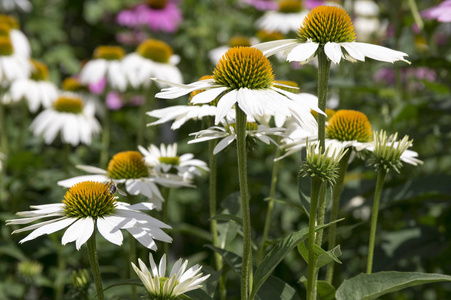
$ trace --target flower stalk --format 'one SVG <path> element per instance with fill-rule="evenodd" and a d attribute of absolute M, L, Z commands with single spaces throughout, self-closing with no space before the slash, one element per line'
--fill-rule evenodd
<path fill-rule="evenodd" d="M 109 110 L 107 106 L 105 106 L 105 109 L 102 124 L 102 132 L 101 145 L 100 166 L 102 167 L 106 167 L 108 162 L 109 155 L 108 151 L 110 142 L 110 114 Z M 108 93 L 108 89 L 106 87 L 105 90 L 103 94 L 104 102 L 105 104 Z"/>
<path fill-rule="evenodd" d="M 321 185 L 325 184 L 319 178 L 315 177 L 311 177 L 311 197 L 310 202 L 309 223 L 308 246 L 308 267 L 307 290 L 307 300 L 316 300 L 316 265 L 314 249 L 315 243 L 315 229 L 318 204 L 319 197 L 320 193 Z"/>
<path fill-rule="evenodd" d="M 367 274 L 371 274 L 372 270 L 374 251 L 376 232 L 378 213 L 381 193 L 383 188 L 384 180 L 387 173 L 387 170 L 383 168 L 379 168 L 378 173 L 375 192 L 374 200 L 372 210 L 371 221 L 370 236 L 368 253 L 367 268 Z"/>
<path fill-rule="evenodd" d="M 89 261 L 90 263 L 91 269 L 95 283 L 96 290 L 97 294 L 97 298 L 100 300 L 104 300 L 103 287 L 100 272 L 97 253 L 96 248 L 96 237 L 95 239 L 96 234 L 95 229 L 92 235 L 87 242 L 88 254 Z"/>
<path fill-rule="evenodd" d="M 328 241 L 328 246 L 329 250 L 333 249 L 336 245 L 336 223 L 332 223 L 338 219 L 339 205 L 340 199 L 344 184 L 344 180 L 351 152 L 352 151 L 347 151 L 344 155 L 340 161 L 338 165 L 338 176 L 332 192 L 332 206 L 330 216 L 330 221 L 332 224 L 329 226 Z M 328 264 L 326 274 L 326 281 L 331 284 L 332 282 L 335 263 L 332 262 Z"/>
<path fill-rule="evenodd" d="M 243 252 L 241 278 L 241 300 L 247 300 L 249 296 L 249 285 L 251 262 L 251 227 L 250 216 L 249 201 L 247 177 L 247 163 L 246 140 L 246 114 L 237 104 L 236 107 L 237 150 L 239 181 L 241 201 L 243 220 Z"/>
<path fill-rule="evenodd" d="M 270 227 L 271 223 L 271 218 L 275 200 L 274 199 L 277 181 L 277 177 L 280 159 L 276 161 L 274 161 L 271 179 L 270 191 L 269 198 L 268 207 L 263 234 L 261 245 L 257 259 L 259 264 L 262 260 L 264 255 L 265 249 L 265 244 L 268 237 Z M 276 146 L 275 158 L 280 157 L 280 148 Z"/>

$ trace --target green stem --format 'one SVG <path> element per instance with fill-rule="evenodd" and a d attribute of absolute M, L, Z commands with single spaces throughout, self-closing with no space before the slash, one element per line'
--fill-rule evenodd
<path fill-rule="evenodd" d="M 351 152 L 349 148 L 345 155 L 343 156 L 338 165 L 338 176 L 332 192 L 332 205 L 330 217 L 330 222 L 337 220 L 338 216 L 340 199 L 344 184 L 344 180 L 350 156 L 352 151 Z M 329 250 L 333 249 L 336 245 L 336 223 L 334 223 L 329 226 L 328 245 Z M 331 284 L 332 282 L 335 263 L 332 262 L 327 265 L 326 281 Z"/>
<path fill-rule="evenodd" d="M 105 110 L 103 118 L 102 131 L 101 151 L 100 160 L 100 166 L 106 169 L 109 156 L 109 151 L 108 153 L 110 141 L 110 113 L 108 107 L 105 106 Z M 105 100 L 106 102 L 106 97 Z"/>
<path fill-rule="evenodd" d="M 63 299 L 64 287 L 65 280 L 66 278 L 65 274 L 66 270 L 66 260 L 64 256 L 63 250 L 64 250 L 62 245 L 57 240 L 56 245 L 58 258 L 57 256 L 58 264 L 58 278 L 56 278 L 55 283 L 55 300 L 59 300 Z"/>
<path fill-rule="evenodd" d="M 5 106 L 1 103 L 0 104 L 0 117 L 1 137 L 1 149 L 3 154 L 7 156 L 9 155 L 9 143 L 6 118 L 4 110 L 5 110 Z M 1 98 L 4 94 L 0 92 L 0 96 Z M 2 163 L 6 164 L 5 162 Z"/>
<path fill-rule="evenodd" d="M 328 83 L 330 67 L 331 62 L 328 59 L 322 46 L 318 51 L 318 108 L 324 112 L 326 111 L 326 101 L 327 97 Z M 318 120 L 318 139 L 323 152 L 325 151 L 325 116 L 318 113 L 317 122 Z"/>
<path fill-rule="evenodd" d="M 169 203 L 169 199 L 170 189 L 168 188 L 163 187 L 161 190 L 161 194 L 162 194 L 164 200 L 163 203 L 162 212 L 163 214 L 162 219 L 163 223 L 168 224 L 169 220 L 168 211 Z M 166 256 L 166 262 L 168 263 L 169 258 L 168 256 L 169 248 L 169 244 L 167 243 L 163 243 L 163 251 Z"/>
<path fill-rule="evenodd" d="M 129 262 L 137 263 L 137 258 L 136 251 L 137 253 L 136 246 L 136 241 L 134 237 L 130 234 L 129 237 Z M 131 285 L 131 299 L 136 300 L 137 298 L 136 286 L 135 285 Z M 130 263 L 129 274 L 130 274 L 129 278 L 131 279 L 136 277 L 136 275 Z"/>
<path fill-rule="evenodd" d="M 386 169 L 381 168 L 378 172 L 374 200 L 372 210 L 370 236 L 368 253 L 367 270 L 367 274 L 372 274 L 372 269 L 374 250 L 377 222 L 380 199 L 385 177 L 387 173 Z"/>
<path fill-rule="evenodd" d="M 19 152 L 21 151 L 27 136 L 29 129 L 29 112 L 27 102 L 24 100 L 22 100 L 21 103 L 22 115 L 21 126 L 19 134 L 18 141 L 17 139 L 16 151 Z"/>
<path fill-rule="evenodd" d="M 246 115 L 237 104 L 236 107 L 236 120 L 237 140 L 236 138 L 238 165 L 239 181 L 241 201 L 243 220 L 243 253 L 241 277 L 241 300 L 246 300 L 249 296 L 249 281 L 250 277 L 249 275 L 251 264 L 251 229 L 250 214 L 249 201 L 247 177 L 247 163 L 246 140 Z"/>
<path fill-rule="evenodd" d="M 326 194 L 327 182 L 323 182 L 320 187 L 318 204 L 318 208 L 316 225 L 319 226 L 324 224 L 326 207 Z M 323 229 L 321 229 L 316 232 L 316 236 L 315 243 L 319 246 L 321 247 L 323 235 Z"/>
<path fill-rule="evenodd" d="M 96 231 L 95 229 L 92 235 L 87 242 L 88 254 L 89 261 L 90 263 L 91 269 L 95 283 L 97 294 L 97 299 L 102 300 L 104 300 L 103 288 L 98 259 L 96 248 Z"/>
<path fill-rule="evenodd" d="M 424 24 L 417 7 L 415 0 L 408 0 L 409 6 L 416 24 L 421 31 L 423 30 L 424 26 Z"/>
<path fill-rule="evenodd" d="M 308 267 L 307 290 L 307 300 L 316 300 L 316 266 L 314 249 L 315 243 L 315 233 L 316 217 L 320 192 L 322 181 L 316 178 L 311 178 L 311 196 L 310 203 L 309 224 L 308 247 Z"/>
<path fill-rule="evenodd" d="M 273 166 L 270 189 L 268 208 L 266 216 L 265 223 L 261 245 L 257 259 L 257 262 L 260 263 L 263 258 L 265 250 L 265 244 L 268 237 L 271 221 L 272 212 L 274 207 L 274 200 L 277 181 L 277 177 L 279 165 L 279 160 L 273 162 Z M 280 148 L 276 147 L 275 158 L 280 157 Z"/>

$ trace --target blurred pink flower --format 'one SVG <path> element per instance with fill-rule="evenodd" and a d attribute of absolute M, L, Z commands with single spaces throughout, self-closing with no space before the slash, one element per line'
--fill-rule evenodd
<path fill-rule="evenodd" d="M 440 22 L 446 23 L 447 22 L 451 22 L 451 0 L 445 0 L 438 5 L 422 11 L 420 15 L 426 19 L 434 19 Z"/>
<path fill-rule="evenodd" d="M 102 94 L 106 86 L 106 78 L 102 78 L 101 80 L 96 83 L 93 83 L 88 85 L 89 91 L 93 94 L 98 95 Z"/>
<path fill-rule="evenodd" d="M 137 46 L 138 45 L 148 38 L 147 34 L 143 31 L 138 29 L 128 31 L 120 32 L 116 34 L 116 39 L 120 44 L 125 45 Z"/>
<path fill-rule="evenodd" d="M 401 71 L 401 75 L 403 84 L 406 88 L 416 91 L 424 89 L 424 84 L 420 81 L 424 80 L 429 82 L 433 82 L 436 80 L 437 76 L 435 71 L 426 67 L 418 67 L 416 68 L 412 67 L 407 68 L 403 68 Z M 395 82 L 395 70 L 391 68 L 381 68 L 373 75 L 373 79 L 377 82 L 392 86 L 394 86 Z"/>
<path fill-rule="evenodd" d="M 167 2 L 163 8 L 153 8 L 146 4 L 140 4 L 130 9 L 121 11 L 117 16 L 116 20 L 119 25 L 135 28 L 138 28 L 144 25 L 149 27 L 149 29 L 155 32 L 159 31 L 172 33 L 176 31 L 182 20 L 181 12 L 176 4 L 172 2 Z"/>
<path fill-rule="evenodd" d="M 309 10 L 310 10 L 318 6 L 322 5 L 326 5 L 324 0 L 304 0 L 303 3 L 304 7 Z"/>
<path fill-rule="evenodd" d="M 241 2 L 245 3 L 254 7 L 258 10 L 262 11 L 271 10 L 275 10 L 278 8 L 278 4 L 277 1 L 269 0 L 241 0 Z"/>
<path fill-rule="evenodd" d="M 106 105 L 109 110 L 119 110 L 123 105 L 120 95 L 116 92 L 109 92 L 106 98 Z"/>

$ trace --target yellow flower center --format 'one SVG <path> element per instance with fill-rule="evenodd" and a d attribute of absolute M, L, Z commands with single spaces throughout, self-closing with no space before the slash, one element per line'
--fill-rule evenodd
<path fill-rule="evenodd" d="M 9 15 L 0 15 L 0 23 L 8 24 L 11 27 L 9 28 L 18 29 L 20 28 L 18 20 L 14 17 Z"/>
<path fill-rule="evenodd" d="M 293 13 L 300 12 L 302 9 L 302 5 L 301 1 L 297 0 L 281 0 L 279 3 L 279 11 L 283 13 Z"/>
<path fill-rule="evenodd" d="M 213 73 L 214 78 L 216 83 L 220 85 L 229 87 L 236 90 L 241 88 L 256 89 L 267 89 L 272 85 L 274 78 L 273 71 L 268 59 L 263 54 L 261 51 L 255 48 L 247 47 L 236 47 L 228 50 L 219 61 Z"/>
<path fill-rule="evenodd" d="M 10 36 L 10 32 L 11 28 L 9 24 L 4 23 L 0 23 L 0 36 L 4 37 L 8 37 Z"/>
<path fill-rule="evenodd" d="M 229 47 L 237 47 L 241 46 L 246 47 L 250 47 L 251 45 L 249 38 L 244 36 L 235 36 L 231 38 L 230 39 L 228 43 Z"/>
<path fill-rule="evenodd" d="M 346 42 L 351 42 L 355 40 L 355 31 L 351 19 L 344 9 L 334 6 L 318 6 L 311 11 L 305 18 L 301 26 L 298 31 L 298 38 L 303 42 L 310 40 L 321 45 L 323 45 L 329 42 L 339 43 Z"/>
<path fill-rule="evenodd" d="M 173 157 L 159 157 L 159 162 L 163 164 L 172 165 L 176 166 L 179 165 L 180 161 L 179 157 L 177 156 Z"/>
<path fill-rule="evenodd" d="M 115 154 L 110 161 L 107 168 L 107 177 L 114 179 L 136 179 L 146 177 L 148 177 L 149 174 L 147 166 L 145 164 L 143 157 L 139 152 L 135 151 L 126 151 Z"/>
<path fill-rule="evenodd" d="M 63 201 L 65 214 L 67 217 L 78 218 L 83 218 L 90 217 L 95 219 L 106 216 L 114 211 L 116 205 L 116 201 L 114 195 L 110 193 L 108 185 L 103 183 L 91 181 L 86 181 L 73 185 L 66 193 Z"/>
<path fill-rule="evenodd" d="M 63 90 L 67 91 L 76 92 L 88 92 L 88 87 L 82 84 L 81 84 L 80 80 L 76 77 L 69 77 L 65 79 L 64 79 L 61 85 Z"/>
<path fill-rule="evenodd" d="M 0 56 L 11 56 L 14 52 L 14 50 L 11 41 L 9 37 L 1 36 L 0 37 Z"/>
<path fill-rule="evenodd" d="M 352 110 L 339 110 L 331 117 L 326 128 L 326 134 L 328 138 L 335 139 L 341 141 L 352 141 L 367 142 L 371 141 L 372 137 L 371 125 L 366 115 L 360 112 Z"/>
<path fill-rule="evenodd" d="M 46 65 L 42 63 L 35 60 L 31 59 L 31 63 L 34 68 L 32 69 L 31 78 L 36 81 L 44 81 L 48 80 L 49 76 L 49 71 Z"/>
<path fill-rule="evenodd" d="M 254 131 L 258 129 L 258 124 L 254 122 L 246 122 L 246 131 Z M 236 133 L 236 123 L 231 123 L 227 124 L 223 127 L 225 128 L 227 132 L 234 133 Z"/>
<path fill-rule="evenodd" d="M 82 99 L 75 95 L 70 94 L 72 95 L 65 94 L 58 97 L 58 98 L 53 104 L 53 106 L 56 111 L 69 113 L 80 114 L 83 110 L 84 105 Z"/>
<path fill-rule="evenodd" d="M 173 52 L 172 48 L 166 43 L 162 41 L 152 39 L 148 39 L 140 44 L 136 51 L 142 56 L 153 61 L 163 63 L 168 63 L 171 56 L 172 56 Z"/>
<path fill-rule="evenodd" d="M 266 42 L 283 39 L 284 38 L 283 34 L 277 31 L 273 31 L 271 32 L 263 30 L 261 30 L 256 33 L 256 36 L 261 43 Z"/>
<path fill-rule="evenodd" d="M 123 48 L 118 46 L 100 46 L 95 49 L 95 50 L 93 54 L 93 58 L 95 59 L 116 60 L 120 60 L 125 56 L 125 52 Z"/>
<path fill-rule="evenodd" d="M 295 93 L 299 92 L 299 87 L 297 83 L 293 81 L 279 80 L 275 80 L 275 83 L 281 84 L 286 86 L 276 86 L 279 88 L 286 91 L 290 92 Z"/>
<path fill-rule="evenodd" d="M 190 101 L 194 98 L 193 97 L 200 93 L 204 92 L 206 90 L 197 90 L 190 93 L 188 105 L 196 105 L 201 106 L 205 104 L 195 104 Z M 199 80 L 213 79 L 213 76 L 211 75 L 203 75 Z M 218 99 L 217 98 L 212 101 L 208 103 L 208 105 L 213 106 L 217 106 Z"/>
<path fill-rule="evenodd" d="M 162 9 L 166 7 L 167 0 L 147 0 L 148 5 L 152 8 L 155 9 Z"/>

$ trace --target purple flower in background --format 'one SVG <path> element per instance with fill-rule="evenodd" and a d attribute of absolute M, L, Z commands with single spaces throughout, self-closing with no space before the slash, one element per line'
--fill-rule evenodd
<path fill-rule="evenodd" d="M 324 0 L 304 0 L 303 3 L 304 7 L 309 10 L 310 10 L 316 7 L 321 5 L 325 5 Z"/>
<path fill-rule="evenodd" d="M 123 105 L 120 95 L 116 92 L 109 92 L 106 98 L 106 105 L 108 109 L 113 110 L 119 110 Z"/>
<path fill-rule="evenodd" d="M 278 7 L 278 5 L 276 1 L 270 0 L 241 0 L 241 2 L 245 3 L 254 7 L 258 10 L 262 11 L 271 10 L 276 10 Z"/>
<path fill-rule="evenodd" d="M 102 94 L 106 86 L 106 84 L 107 82 L 105 77 L 99 81 L 95 83 L 92 83 L 88 84 L 89 91 L 93 94 L 98 95 Z"/>
<path fill-rule="evenodd" d="M 150 30 L 155 32 L 159 31 L 172 33 L 176 31 L 182 20 L 181 12 L 176 4 L 172 2 L 151 0 L 144 4 L 140 4 L 130 9 L 121 11 L 117 16 L 117 24 L 134 28 L 138 28 L 142 26 L 147 26 Z"/>
<path fill-rule="evenodd" d="M 422 11 L 420 15 L 426 19 L 434 19 L 440 22 L 446 23 L 447 22 L 451 22 L 451 0 L 446 0 L 444 1 L 438 5 Z"/>
<path fill-rule="evenodd" d="M 425 86 L 422 81 L 433 82 L 437 79 L 437 75 L 435 71 L 426 67 L 420 67 L 416 68 L 410 67 L 408 68 L 403 68 L 401 71 L 401 75 L 403 86 L 410 90 L 416 91 L 423 90 Z M 395 73 L 394 69 L 390 68 L 381 68 L 374 74 L 373 79 L 377 82 L 382 83 L 386 85 L 395 86 Z"/>

